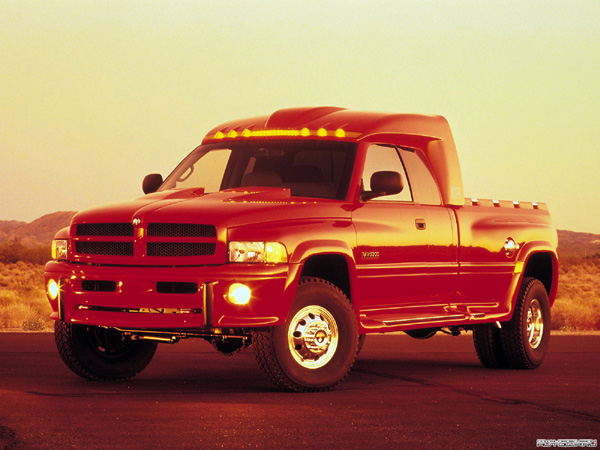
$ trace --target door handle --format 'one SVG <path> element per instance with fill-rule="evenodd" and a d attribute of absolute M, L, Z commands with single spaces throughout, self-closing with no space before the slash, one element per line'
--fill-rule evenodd
<path fill-rule="evenodd" d="M 426 220 L 424 219 L 415 219 L 415 225 L 418 230 L 425 230 L 426 228 Z"/>

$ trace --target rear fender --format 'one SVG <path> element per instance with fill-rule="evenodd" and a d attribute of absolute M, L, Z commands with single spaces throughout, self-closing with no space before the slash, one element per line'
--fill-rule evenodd
<path fill-rule="evenodd" d="M 525 244 L 521 247 L 515 262 L 515 273 L 509 291 L 511 294 L 511 310 L 509 315 L 506 320 L 510 319 L 514 310 L 523 278 L 533 277 L 539 279 L 544 285 L 548 294 L 550 305 L 552 306 L 555 300 L 558 286 L 558 259 L 555 248 L 552 244 L 542 241 L 533 241 Z"/>

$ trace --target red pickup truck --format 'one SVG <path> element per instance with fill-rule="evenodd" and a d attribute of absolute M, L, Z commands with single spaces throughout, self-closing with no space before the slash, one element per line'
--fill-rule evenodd
<path fill-rule="evenodd" d="M 555 299 L 558 279 L 557 236 L 545 204 L 465 198 L 456 148 L 448 122 L 439 116 L 359 112 L 333 107 L 281 109 L 270 115 L 229 122 L 214 128 L 165 180 L 157 173 L 143 179 L 144 198 L 81 211 L 53 240 L 53 260 L 46 264 L 45 279 L 59 353 L 68 367 L 78 375 L 91 380 L 128 379 L 142 370 L 151 360 L 159 342 L 174 343 L 183 338 L 203 338 L 228 355 L 252 345 L 260 367 L 279 388 L 292 391 L 313 391 L 333 388 L 348 375 L 367 333 L 402 332 L 420 340 L 441 332 L 456 335 L 471 329 L 479 359 L 487 367 L 529 369 L 539 366 L 547 350 L 550 331 L 550 308 Z"/>

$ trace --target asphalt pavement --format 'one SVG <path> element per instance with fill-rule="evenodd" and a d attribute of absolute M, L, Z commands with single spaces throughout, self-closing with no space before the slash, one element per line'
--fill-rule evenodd
<path fill-rule="evenodd" d="M 0 333 L 0 449 L 82 448 L 89 449 L 119 448 L 136 449 L 288 448 L 307 449 L 535 449 L 539 439 L 600 439 L 600 335 L 552 335 L 550 351 L 541 367 L 532 371 L 494 370 L 484 368 L 477 360 L 470 334 L 457 337 L 439 336 L 420 342 L 404 335 L 370 335 L 349 376 L 335 391 L 322 393 L 296 394 L 277 392 L 258 369 L 251 348 L 231 357 L 220 355 L 205 341 L 191 340 L 172 345 L 161 344 L 154 359 L 145 371 L 127 382 L 90 382 L 73 375 L 60 360 L 51 333 Z"/>

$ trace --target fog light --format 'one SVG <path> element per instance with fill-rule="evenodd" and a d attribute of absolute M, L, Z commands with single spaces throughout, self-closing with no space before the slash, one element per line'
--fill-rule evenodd
<path fill-rule="evenodd" d="M 244 305 L 248 303 L 250 299 L 251 295 L 251 291 L 246 285 L 239 283 L 233 283 L 229 288 L 228 299 L 231 303 L 239 305 Z"/>
<path fill-rule="evenodd" d="M 59 287 L 56 281 L 52 279 L 50 279 L 47 285 L 47 293 L 51 300 L 55 300 L 58 296 L 59 291 Z"/>

